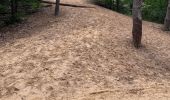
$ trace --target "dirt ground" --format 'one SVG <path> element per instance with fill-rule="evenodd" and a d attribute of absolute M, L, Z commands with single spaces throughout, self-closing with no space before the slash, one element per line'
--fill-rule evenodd
<path fill-rule="evenodd" d="M 61 7 L 61 12 L 59 17 L 54 17 L 54 7 L 44 8 L 39 12 L 29 16 L 27 20 L 19 24 L 6 27 L 0 30 L 1 35 L 0 42 L 0 100 L 170 100 L 170 32 L 163 32 L 161 29 L 161 25 L 148 22 L 143 22 L 143 38 L 142 42 L 143 46 L 139 49 L 135 49 L 132 44 L 131 36 L 132 22 L 131 17 L 126 16 L 88 3 L 82 0 L 60 0 L 64 3 L 91 6 L 96 8 L 83 8 Z"/>

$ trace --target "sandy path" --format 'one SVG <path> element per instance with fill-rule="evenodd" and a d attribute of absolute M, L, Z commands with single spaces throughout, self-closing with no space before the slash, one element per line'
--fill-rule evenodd
<path fill-rule="evenodd" d="M 89 6 L 93 6 L 96 8 L 81 8 L 61 7 L 61 14 L 58 18 L 53 16 L 53 7 L 49 8 L 45 8 L 41 11 L 29 17 L 27 21 L 21 24 L 2 29 L 0 32 L 4 34 L 5 41 L 1 40 L 0 45 L 0 100 L 170 100 L 170 34 L 162 31 L 160 25 L 148 22 L 144 22 L 143 47 L 137 51 L 131 43 L 131 18 L 106 9 L 102 8 L 86 3 L 82 0 L 63 0 L 61 1 L 66 3 L 81 4 Z"/>

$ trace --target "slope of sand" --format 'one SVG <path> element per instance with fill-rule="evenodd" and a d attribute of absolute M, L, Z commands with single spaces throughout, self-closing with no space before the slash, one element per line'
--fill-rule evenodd
<path fill-rule="evenodd" d="M 61 13 L 59 17 L 53 17 L 54 7 L 44 8 L 39 12 L 28 17 L 28 20 L 20 24 L 1 29 L 0 33 L 5 35 L 0 40 L 0 100 L 170 100 L 170 32 L 163 32 L 160 25 L 148 22 L 144 22 L 143 27 L 143 41 L 142 39 L 143 48 L 136 50 L 131 43 L 131 35 L 132 23 L 130 17 L 87 3 L 82 0 L 62 0 L 62 2 L 80 5 L 93 6 L 96 8 L 81 8 L 61 7 Z"/>

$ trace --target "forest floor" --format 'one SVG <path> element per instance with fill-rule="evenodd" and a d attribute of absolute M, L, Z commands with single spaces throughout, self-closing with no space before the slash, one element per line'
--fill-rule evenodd
<path fill-rule="evenodd" d="M 3 34 L 0 40 L 0 100 L 170 100 L 170 32 L 165 32 L 161 30 L 161 25 L 144 21 L 143 26 L 143 38 L 142 42 L 143 46 L 139 49 L 135 49 L 133 46 L 131 37 L 132 22 L 131 17 L 126 16 L 101 7 L 96 6 L 88 3 L 83 0 L 60 0 L 64 3 L 67 3 L 79 5 L 93 6 L 95 8 L 87 8 L 61 7 L 60 17 L 54 17 L 54 7 L 44 8 L 39 12 L 29 16 L 27 20 L 19 24 L 6 27 L 0 30 L 0 33 Z"/>

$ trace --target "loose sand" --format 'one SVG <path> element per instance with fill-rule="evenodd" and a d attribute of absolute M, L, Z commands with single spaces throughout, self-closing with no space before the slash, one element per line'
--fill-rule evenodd
<path fill-rule="evenodd" d="M 143 38 L 142 42 L 143 46 L 138 50 L 134 48 L 131 42 L 131 36 L 132 22 L 130 17 L 90 4 L 89 4 L 82 0 L 60 0 L 64 3 L 67 3 L 90 6 L 94 6 L 96 8 L 83 8 L 61 7 L 61 12 L 59 17 L 53 17 L 54 7 L 44 8 L 39 12 L 28 17 L 28 20 L 20 24 L 1 29 L 0 33 L 3 34 L 4 39 L 0 38 L 0 100 L 170 100 L 170 32 L 163 32 L 160 25 L 148 22 L 144 22 L 143 27 Z"/>

